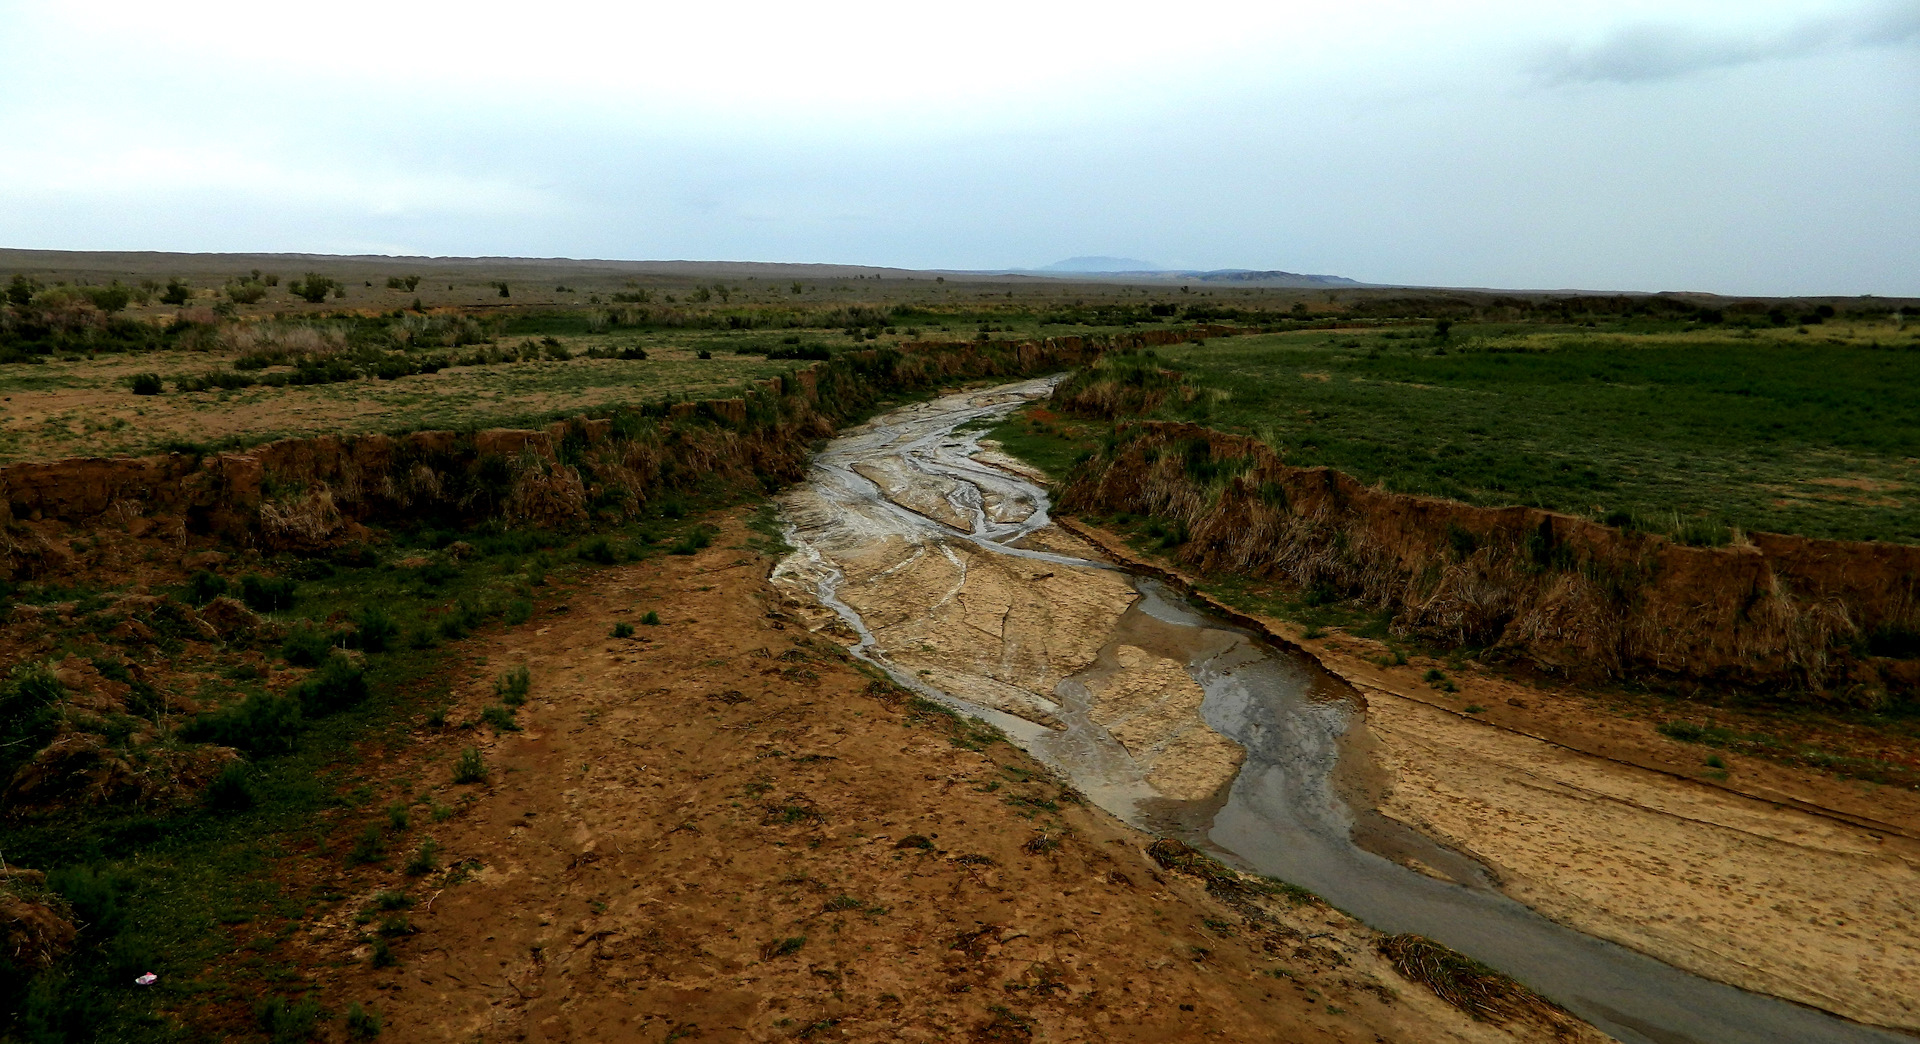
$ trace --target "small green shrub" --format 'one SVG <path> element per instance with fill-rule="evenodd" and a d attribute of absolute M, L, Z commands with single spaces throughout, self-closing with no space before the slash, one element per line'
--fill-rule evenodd
<path fill-rule="evenodd" d="M 65 688 L 47 663 L 31 663 L 14 666 L 10 679 L 0 686 L 0 773 L 7 773 L 16 761 L 32 754 L 52 738 L 59 728 L 63 716 L 60 707 L 65 695 Z"/>
<path fill-rule="evenodd" d="M 304 726 L 301 703 L 297 699 L 269 693 L 254 693 L 238 703 L 198 715 L 181 730 L 181 737 L 190 742 L 206 742 L 235 748 L 253 755 L 283 754 L 293 751 L 298 734 Z"/>
<path fill-rule="evenodd" d="M 1657 726 L 1656 731 L 1667 737 L 1681 742 L 1692 743 L 1702 742 L 1706 734 L 1705 728 L 1693 723 L 1681 721 L 1668 721 Z"/>
<path fill-rule="evenodd" d="M 517 707 L 525 703 L 530 693 L 530 672 L 526 667 L 522 666 L 503 673 L 496 679 L 494 690 L 502 703 L 510 707 Z"/>
<path fill-rule="evenodd" d="M 772 960 L 797 953 L 803 948 L 807 940 L 805 936 L 799 936 L 773 939 L 761 947 L 761 956 L 763 960 Z"/>
<path fill-rule="evenodd" d="M 291 629 L 281 648 L 282 657 L 291 665 L 302 667 L 316 667 L 323 663 L 332 652 L 332 635 L 307 621 L 303 621 Z"/>
<path fill-rule="evenodd" d="M 515 719 L 515 711 L 510 707 L 496 703 L 483 708 L 480 719 L 498 732 L 520 731 L 520 727 Z"/>
<path fill-rule="evenodd" d="M 330 655 L 316 672 L 293 688 L 292 693 L 299 701 L 303 712 L 310 717 L 320 717 L 354 705 L 365 699 L 369 692 L 363 669 L 337 652 Z"/>
<path fill-rule="evenodd" d="M 362 607 L 353 617 L 355 627 L 354 642 L 361 650 L 371 653 L 383 652 L 392 647 L 400 633 L 399 624 L 384 607 L 376 604 Z"/>
<path fill-rule="evenodd" d="M 370 957 L 370 963 L 373 968 L 380 969 L 390 968 L 398 965 L 399 961 L 385 938 L 376 938 L 372 946 Z"/>
<path fill-rule="evenodd" d="M 692 555 L 710 546 L 712 539 L 711 533 L 704 527 L 699 527 L 684 536 L 671 547 L 670 553 L 676 555 Z"/>
<path fill-rule="evenodd" d="M 382 1021 L 376 1013 L 356 1002 L 349 1005 L 345 1018 L 345 1027 L 350 1036 L 362 1039 L 369 1039 L 379 1036 L 382 1030 Z"/>
<path fill-rule="evenodd" d="M 435 842 L 428 840 L 421 844 L 405 866 L 405 872 L 411 876 L 422 876 L 430 873 L 438 868 L 437 856 L 438 850 Z"/>
<path fill-rule="evenodd" d="M 271 996 L 255 1001 L 254 1012 L 257 1025 L 276 1044 L 290 1044 L 311 1039 L 317 1031 L 322 1011 L 317 1001 L 307 999 L 291 1004 L 283 997 Z"/>
<path fill-rule="evenodd" d="M 658 626 L 662 622 L 657 612 L 649 609 L 640 619 L 641 624 L 649 626 Z"/>
<path fill-rule="evenodd" d="M 296 281 L 289 284 L 289 291 L 310 303 L 318 304 L 324 302 L 336 289 L 344 291 L 344 287 L 339 285 L 331 278 L 314 273 L 306 273 L 304 280 Z"/>
<path fill-rule="evenodd" d="M 436 559 L 429 562 L 413 571 L 413 577 L 430 586 L 439 587 L 459 577 L 460 569 L 452 563 Z"/>
<path fill-rule="evenodd" d="M 534 606 L 530 601 L 523 599 L 514 599 L 507 604 L 503 613 L 504 622 L 509 626 L 517 626 L 525 623 L 533 616 Z"/>
<path fill-rule="evenodd" d="M 384 911 L 391 911 L 409 908 L 413 905 L 413 900 L 403 892 L 387 890 L 376 893 L 374 897 L 374 904 L 377 909 Z"/>
<path fill-rule="evenodd" d="M 480 752 L 475 747 L 466 747 L 461 752 L 456 761 L 452 779 L 455 784 L 473 784 L 486 782 L 489 775 L 488 769 Z"/>
<path fill-rule="evenodd" d="M 347 860 L 350 865 L 354 865 L 378 862 L 384 860 L 387 854 L 386 841 L 384 835 L 377 824 L 369 823 L 364 829 L 347 855 Z"/>
<path fill-rule="evenodd" d="M 141 396 L 148 396 L 161 394 L 163 387 L 162 378 L 157 373 L 147 372 L 133 375 L 129 382 L 132 393 Z"/>
<path fill-rule="evenodd" d="M 297 583 L 289 578 L 271 578 L 252 573 L 241 576 L 241 598 L 246 605 L 257 612 L 274 612 L 289 609 L 294 605 Z"/>
<path fill-rule="evenodd" d="M 209 785 L 203 798 L 208 809 L 218 812 L 242 812 L 253 808 L 256 802 L 256 796 L 252 787 L 247 766 L 237 761 L 225 766 Z"/>
<path fill-rule="evenodd" d="M 396 801 L 388 806 L 388 828 L 395 833 L 401 833 L 406 831 L 410 826 L 407 808 L 404 803 Z"/>
<path fill-rule="evenodd" d="M 613 627 L 611 633 L 611 637 L 618 639 L 624 639 L 633 637 L 635 633 L 634 627 L 630 624 L 625 622 L 618 622 Z"/>
<path fill-rule="evenodd" d="M 198 606 L 227 593 L 229 585 L 225 579 L 209 571 L 199 569 L 188 578 L 187 591 L 191 604 Z"/>
<path fill-rule="evenodd" d="M 224 289 L 230 300 L 236 304 L 256 304 L 268 294 L 268 288 L 265 284 L 251 280 L 238 280 L 226 285 Z"/>
<path fill-rule="evenodd" d="M 620 559 L 618 551 L 606 537 L 596 535 L 581 543 L 576 553 L 580 559 L 603 565 L 616 564 Z"/>

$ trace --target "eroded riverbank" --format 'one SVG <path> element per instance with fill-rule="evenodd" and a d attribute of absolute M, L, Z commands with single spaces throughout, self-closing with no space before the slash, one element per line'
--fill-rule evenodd
<path fill-rule="evenodd" d="M 1725 882 L 1693 878 L 1662 854 L 1614 865 L 1578 865 L 1546 855 L 1515 874 L 1513 859 L 1488 861 L 1471 839 L 1419 808 L 1466 807 L 1464 822 L 1500 821 L 1518 848 L 1554 853 L 1549 837 L 1603 825 L 1614 807 L 1601 800 L 1527 821 L 1530 795 L 1422 769 L 1408 751 L 1434 730 L 1368 726 L 1360 693 L 1310 659 L 1203 615 L 1104 561 L 1092 546 L 1048 524 L 1044 492 L 1024 475 L 982 463 L 964 425 L 1003 413 L 1047 388 L 1037 381 L 910 406 L 847 433 L 820 455 L 810 480 L 783 500 L 800 550 L 776 571 L 776 580 L 822 605 L 818 621 L 902 679 L 975 707 L 1105 808 L 1138 827 L 1207 844 L 1242 865 L 1309 887 L 1382 930 L 1427 934 L 1515 975 L 1625 1040 L 1894 1040 L 1890 1035 L 1708 980 L 1565 925 L 1616 938 L 1686 967 L 1891 1025 L 1913 1025 L 1902 984 L 1914 969 L 1909 935 L 1874 925 L 1880 947 L 1854 947 L 1852 964 L 1809 969 L 1804 949 L 1787 958 L 1759 938 L 1741 943 L 1721 965 L 1666 951 L 1620 926 L 1651 927 L 1635 875 L 1674 877 L 1661 895 L 1716 891 Z M 1865 893 L 1870 919 L 1900 918 L 1897 884 L 1912 865 L 1895 860 Z M 1583 879 L 1606 880 L 1578 909 L 1515 886 L 1522 878 L 1562 889 Z M 1791 823 L 1776 833 L 1749 832 L 1782 867 L 1806 861 Z M 1685 819 L 1668 815 L 1654 835 L 1678 834 L 1711 860 Z M 1775 874 L 1772 883 L 1806 892 L 1810 880 Z M 1523 906 L 1514 896 L 1534 901 L 1563 924 Z"/>

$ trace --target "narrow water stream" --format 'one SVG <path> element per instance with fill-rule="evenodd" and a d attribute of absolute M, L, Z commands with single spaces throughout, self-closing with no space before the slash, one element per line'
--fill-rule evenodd
<path fill-rule="evenodd" d="M 989 721 L 1112 814 L 1143 830 L 1180 838 L 1235 865 L 1310 889 L 1380 931 L 1424 934 L 1508 973 L 1623 1041 L 1659 1043 L 1913 1041 L 1909 1038 L 1711 981 L 1550 921 L 1499 892 L 1482 866 L 1373 811 L 1366 801 L 1371 762 L 1361 700 L 1299 649 L 1283 649 L 1195 609 L 1157 582 L 1096 560 L 1047 548 L 1073 545 L 1049 538 L 1046 491 L 1014 471 L 979 462 L 977 422 L 999 417 L 1052 387 L 1041 379 L 907 406 L 838 437 L 817 457 L 809 480 L 782 502 L 795 552 L 776 569 L 775 581 L 801 587 L 829 607 L 859 640 L 854 650 L 904 684 Z M 1177 662 L 1203 693 L 1197 712 L 1207 727 L 1245 751 L 1230 783 L 1197 800 L 1169 797 L 1164 779 L 1181 765 L 1149 771 L 1100 719 L 1096 688 L 1121 669 L 1117 655 Z M 1061 571 L 1111 586 L 1117 576 L 1131 589 L 1130 602 L 1109 616 L 1106 635 L 1023 634 L 1009 624 L 1021 609 L 1003 592 L 973 598 L 968 587 L 989 565 L 1058 584 Z M 950 631 L 984 629 L 969 599 L 1007 605 L 992 643 L 974 657 L 972 674 L 926 652 Z M 1044 661 L 1048 642 L 1098 651 L 1090 663 L 1060 677 L 1022 665 Z M 937 578 L 920 599 L 888 603 L 872 593 L 916 570 Z M 906 634 L 917 619 L 945 619 L 974 621 L 890 646 L 883 634 Z M 1452 878 L 1447 882 L 1404 867 L 1412 859 Z"/>

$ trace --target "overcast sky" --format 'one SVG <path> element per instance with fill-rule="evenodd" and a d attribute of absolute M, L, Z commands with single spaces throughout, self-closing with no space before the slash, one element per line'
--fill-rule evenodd
<path fill-rule="evenodd" d="M 673 3 L 134 2 L 0 3 L 0 245 L 20 247 L 810 261 L 947 268 L 1034 267 L 1077 255 L 1122 255 L 1180 268 L 1270 268 L 1424 285 L 1920 295 L 1920 1 L 1796 2 L 1671 0 L 1141 4 Z"/>

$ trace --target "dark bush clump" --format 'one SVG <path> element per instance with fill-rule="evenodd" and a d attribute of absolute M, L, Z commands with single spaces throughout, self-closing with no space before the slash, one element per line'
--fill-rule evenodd
<path fill-rule="evenodd" d="M 452 780 L 455 784 L 468 784 L 485 782 L 489 774 L 488 769 L 479 751 L 473 747 L 466 747 L 461 752 L 455 764 Z"/>
<path fill-rule="evenodd" d="M 202 605 L 216 597 L 227 594 L 229 584 L 225 579 L 209 571 L 201 570 L 190 575 L 188 582 L 188 593 L 190 602 L 195 605 Z"/>
<path fill-rule="evenodd" d="M 1656 731 L 1670 738 L 1681 742 L 1694 743 L 1701 743 L 1706 738 L 1706 729 L 1698 724 L 1682 721 L 1669 721 L 1656 726 Z"/>
<path fill-rule="evenodd" d="M 236 762 L 227 765 L 208 787 L 205 796 L 206 807 L 217 812 L 239 812 L 251 809 L 257 802 L 245 764 Z"/>
<path fill-rule="evenodd" d="M 583 542 L 579 547 L 577 553 L 581 559 L 603 565 L 615 564 L 621 559 L 618 550 L 605 536 L 594 536 Z"/>
<path fill-rule="evenodd" d="M 133 394 L 143 396 L 159 395 L 163 390 L 162 378 L 156 373 L 148 372 L 133 375 L 130 379 L 130 387 Z"/>
<path fill-rule="evenodd" d="M 692 555 L 711 545 L 712 535 L 708 530 L 703 527 L 696 529 L 685 536 L 670 549 L 670 553 L 676 555 Z"/>
<path fill-rule="evenodd" d="M 296 581 L 288 578 L 268 577 L 257 574 L 246 574 L 240 580 L 242 601 L 250 608 L 258 612 L 273 612 L 291 608 L 295 600 Z"/>
<path fill-rule="evenodd" d="M 292 692 L 308 716 L 319 717 L 354 705 L 367 698 L 368 689 L 362 669 L 342 654 L 334 653 L 328 657 L 318 670 L 294 688 Z"/>
<path fill-rule="evenodd" d="M 353 618 L 355 626 L 354 642 L 363 651 L 371 653 L 383 652 L 391 647 L 400 634 L 399 625 L 383 606 L 369 605 L 362 608 Z"/>
<path fill-rule="evenodd" d="M 316 667 L 326 660 L 332 648 L 332 634 L 308 622 L 304 622 L 292 629 L 282 647 L 282 655 L 290 665 L 304 667 Z"/>
<path fill-rule="evenodd" d="M 495 691 L 503 703 L 510 707 L 516 707 L 525 703 L 530 693 L 530 671 L 523 666 L 503 673 L 496 680 Z"/>
<path fill-rule="evenodd" d="M 380 1035 L 382 1028 L 382 1021 L 377 1013 L 370 1009 L 364 1007 L 358 1002 L 354 1002 L 349 1005 L 345 1018 L 345 1026 L 350 1036 L 362 1039 L 370 1039 Z"/>
<path fill-rule="evenodd" d="M 232 747 L 256 755 L 290 753 L 303 724 L 300 702 L 289 697 L 266 693 L 257 693 L 236 704 L 198 715 L 182 730 L 181 737 L 191 742 L 203 742 Z"/>
<path fill-rule="evenodd" d="M 65 694 L 65 687 L 45 664 L 30 664 L 15 667 L 11 678 L 0 686 L 0 772 L 7 770 L 17 761 L 36 751 L 52 738 L 59 725 L 60 715 L 58 707 Z"/>
<path fill-rule="evenodd" d="M 318 1002 L 310 999 L 291 1004 L 283 997 L 273 996 L 256 1001 L 254 1009 L 257 1024 L 274 1044 L 289 1044 L 310 1039 L 316 1032 L 322 1012 Z"/>

